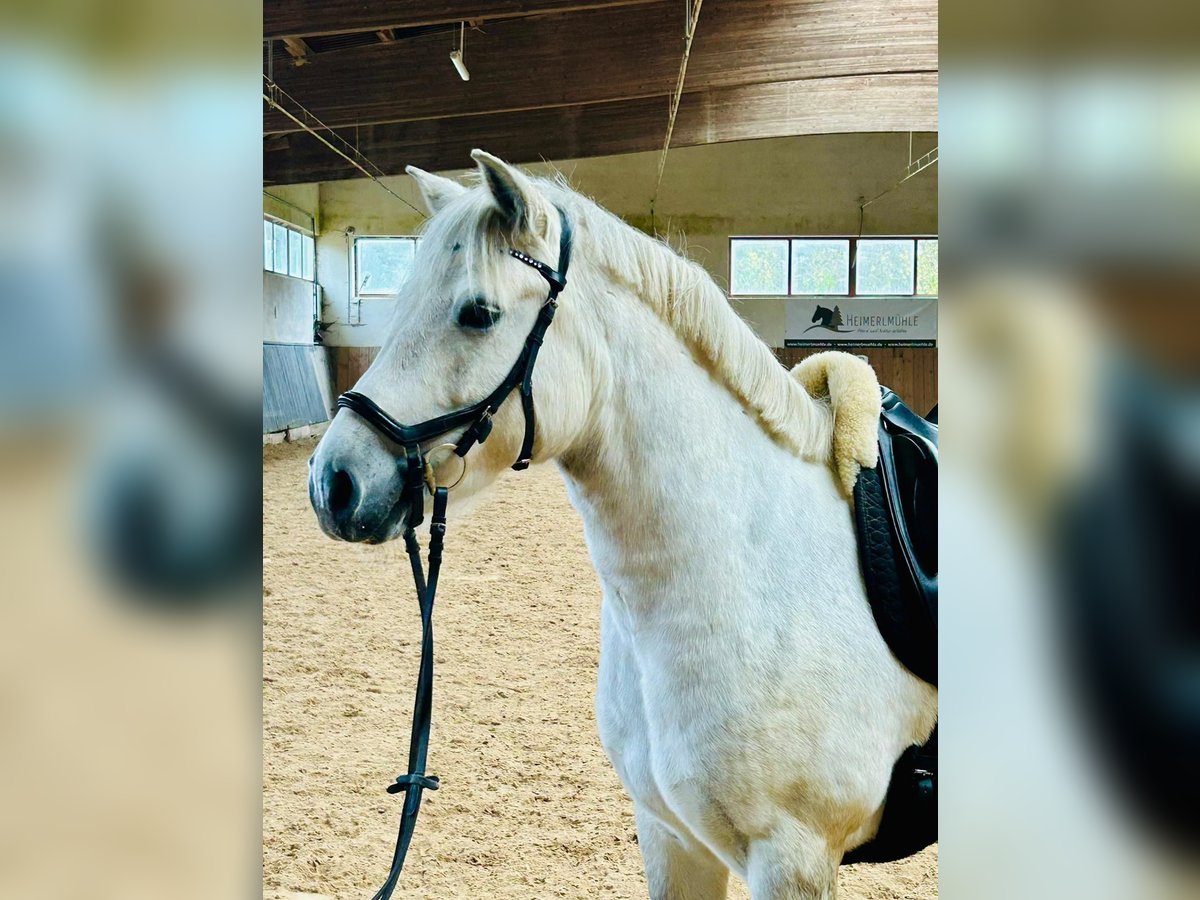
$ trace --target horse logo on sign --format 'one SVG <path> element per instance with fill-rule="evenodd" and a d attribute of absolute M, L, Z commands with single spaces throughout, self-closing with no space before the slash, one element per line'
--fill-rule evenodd
<path fill-rule="evenodd" d="M 814 324 L 804 331 L 808 332 L 818 327 L 833 332 L 843 333 L 850 330 L 839 327 L 844 323 L 838 305 L 831 309 L 817 305 L 811 320 Z"/>

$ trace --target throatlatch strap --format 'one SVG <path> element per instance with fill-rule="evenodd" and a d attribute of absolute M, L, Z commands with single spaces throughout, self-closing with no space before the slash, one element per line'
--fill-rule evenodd
<path fill-rule="evenodd" d="M 545 333 L 553 319 L 557 308 L 554 291 L 543 306 L 533 329 L 527 339 L 527 361 L 520 385 L 520 391 L 525 423 L 524 437 L 518 459 L 512 466 L 513 470 L 521 471 L 528 468 L 532 458 L 533 446 L 536 434 L 536 417 L 532 391 L 534 369 Z"/>
<path fill-rule="evenodd" d="M 401 816 L 396 846 L 388 879 L 374 896 L 372 900 L 388 900 L 396 887 L 415 828 L 424 790 L 438 790 L 438 778 L 425 772 L 431 723 L 433 678 L 433 639 L 432 614 L 440 570 L 446 525 L 447 487 L 438 487 L 434 494 L 428 562 L 428 582 L 422 568 L 420 546 L 412 528 L 405 531 L 404 538 L 416 586 L 422 626 L 421 658 L 414 707 L 407 773 L 399 776 L 387 789 L 388 793 L 404 792 L 406 796 Z"/>

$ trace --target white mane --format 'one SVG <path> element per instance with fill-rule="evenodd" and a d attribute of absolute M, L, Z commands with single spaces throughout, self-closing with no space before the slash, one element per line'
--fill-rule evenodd
<path fill-rule="evenodd" d="M 586 279 L 592 266 L 607 279 L 625 286 L 673 330 L 699 363 L 730 390 L 776 442 L 804 458 L 823 463 L 829 459 L 833 421 L 827 405 L 813 399 L 777 360 L 769 348 L 734 311 L 725 295 L 701 266 L 680 256 L 670 246 L 639 231 L 568 186 L 561 177 L 557 180 L 531 178 L 545 198 L 563 209 L 571 221 L 574 234 L 571 272 L 575 279 Z M 494 209 L 486 189 L 468 192 L 474 202 L 456 204 L 430 221 L 430 235 L 444 228 L 455 230 L 473 220 L 480 243 L 467 249 L 470 268 L 504 258 L 493 252 L 511 245 L 512 236 L 495 227 Z"/>

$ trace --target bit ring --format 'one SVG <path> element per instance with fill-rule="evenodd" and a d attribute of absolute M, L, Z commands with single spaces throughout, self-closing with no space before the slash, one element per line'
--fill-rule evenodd
<path fill-rule="evenodd" d="M 434 473 L 434 464 L 432 457 L 435 452 L 448 448 L 451 452 L 447 457 L 455 456 L 456 444 L 448 442 L 433 447 L 425 454 L 427 462 L 426 467 L 426 482 L 432 494 L 438 486 L 436 477 Z M 466 457 L 458 457 L 461 463 L 461 467 L 457 477 L 451 483 L 443 485 L 447 490 L 451 490 L 459 485 L 465 476 L 467 468 Z"/>

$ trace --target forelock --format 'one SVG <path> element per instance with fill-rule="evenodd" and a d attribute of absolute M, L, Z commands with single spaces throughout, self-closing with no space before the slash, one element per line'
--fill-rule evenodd
<path fill-rule="evenodd" d="M 516 245 L 517 239 L 497 208 L 480 176 L 471 188 L 450 202 L 427 221 L 420 231 L 422 242 L 427 245 L 425 255 L 431 266 L 443 271 L 454 265 L 458 256 L 473 282 L 471 289 L 481 289 L 499 278 L 501 264 L 508 250 Z M 560 204 L 574 193 L 560 176 L 554 180 L 539 178 L 532 179 L 548 201 Z"/>

